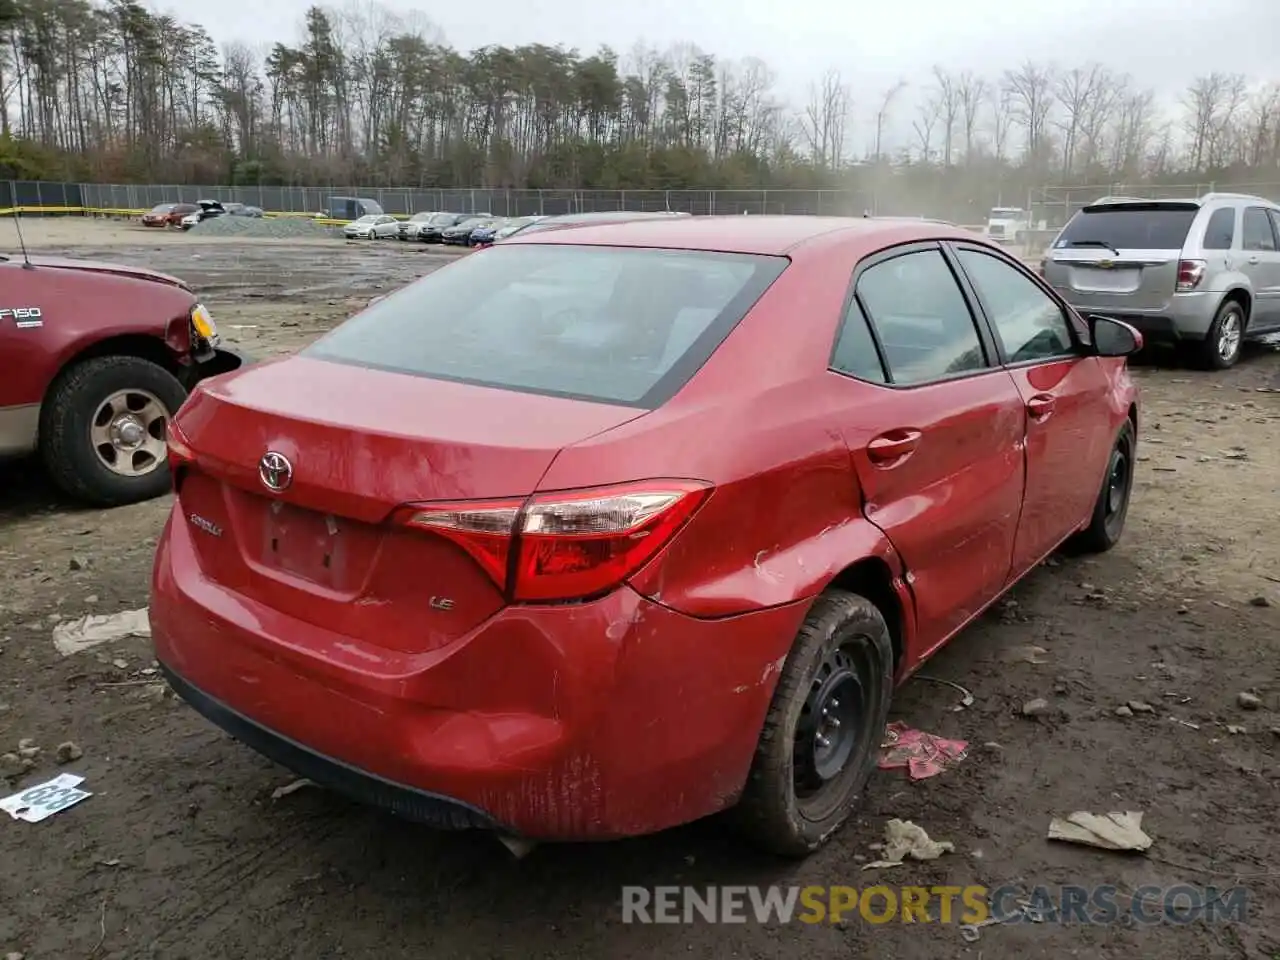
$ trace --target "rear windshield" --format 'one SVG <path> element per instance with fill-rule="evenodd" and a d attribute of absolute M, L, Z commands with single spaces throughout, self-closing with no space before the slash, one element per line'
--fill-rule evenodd
<path fill-rule="evenodd" d="M 1113 209 L 1083 210 L 1069 222 L 1055 244 L 1055 248 L 1109 246 L 1115 249 L 1177 250 L 1181 249 L 1198 212 L 1198 208 L 1181 208 L 1153 205 L 1133 205 Z"/>
<path fill-rule="evenodd" d="M 505 389 L 649 408 L 661 405 L 686 383 L 787 265 L 786 258 L 687 251 L 559 245 L 522 245 L 490 249 L 441 269 L 379 301 L 303 351 L 308 357 Z"/>

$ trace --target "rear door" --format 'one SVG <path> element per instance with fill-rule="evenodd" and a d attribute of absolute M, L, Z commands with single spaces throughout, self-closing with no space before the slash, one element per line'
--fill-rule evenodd
<path fill-rule="evenodd" d="M 835 372 L 885 387 L 869 403 L 859 390 L 859 403 L 842 413 L 839 428 L 852 453 L 868 519 L 884 531 L 903 559 L 916 601 L 920 641 L 926 650 L 936 647 L 996 597 L 1008 579 L 1023 491 L 1023 401 L 1010 375 L 992 364 L 993 345 L 977 324 L 969 302 L 939 246 L 930 244 L 895 249 L 860 266 L 832 362 Z"/>
<path fill-rule="evenodd" d="M 1243 261 L 1240 269 L 1249 277 L 1254 293 L 1254 303 L 1250 325 L 1252 330 L 1268 329 L 1280 323 L 1280 242 L 1272 212 L 1266 207 L 1252 206 L 1244 210 L 1242 232 Z"/>
<path fill-rule="evenodd" d="M 1087 517 L 1095 502 L 1111 443 L 1107 401 L 1109 383 L 1101 364 L 1080 345 L 1064 310 L 1025 269 L 1002 256 L 975 245 L 956 244 L 953 251 L 995 335 L 997 351 L 1013 379 L 1025 404 L 1026 440 L 1026 474 L 1024 500 L 1013 557 L 1011 577 L 1018 577 L 1059 545 Z"/>
<path fill-rule="evenodd" d="M 1191 227 L 1199 211 L 1198 204 L 1189 200 L 1098 204 L 1085 208 L 1064 227 L 1045 262 L 1045 279 L 1080 311 L 1123 316 L 1127 313 L 1157 314 L 1167 308 L 1175 293 L 1179 260 Z"/>

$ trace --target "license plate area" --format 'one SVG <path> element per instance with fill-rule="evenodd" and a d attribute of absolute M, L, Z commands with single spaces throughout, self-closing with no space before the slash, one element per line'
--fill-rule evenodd
<path fill-rule="evenodd" d="M 1142 271 L 1140 267 L 1108 268 L 1089 266 L 1075 266 L 1072 270 L 1072 286 L 1077 290 L 1086 292 L 1131 293 L 1137 290 L 1141 284 Z"/>
<path fill-rule="evenodd" d="M 250 513 L 257 516 L 257 533 L 245 539 L 251 562 L 268 570 L 284 574 L 330 590 L 347 592 L 358 588 L 370 569 L 376 553 L 377 538 L 365 524 L 301 508 L 283 502 L 255 498 L 258 502 Z"/>

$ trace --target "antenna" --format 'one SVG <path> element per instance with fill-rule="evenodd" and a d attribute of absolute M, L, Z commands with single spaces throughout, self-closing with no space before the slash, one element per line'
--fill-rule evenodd
<path fill-rule="evenodd" d="M 20 226 L 20 222 L 21 214 L 16 207 L 14 213 L 14 221 L 24 262 L 24 269 L 35 269 L 30 260 Z"/>

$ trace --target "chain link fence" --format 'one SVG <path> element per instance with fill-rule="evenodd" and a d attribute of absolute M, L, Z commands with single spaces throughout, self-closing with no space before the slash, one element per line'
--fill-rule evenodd
<path fill-rule="evenodd" d="M 378 188 L 361 186 L 323 187 L 85 184 L 69 186 L 80 192 L 85 207 L 98 210 L 143 211 L 162 203 L 191 202 L 207 199 L 253 205 L 271 213 L 316 215 L 331 208 L 331 198 L 356 198 L 375 201 L 387 214 L 406 215 L 426 211 L 493 214 L 499 216 L 547 215 L 605 211 L 679 211 L 697 215 L 756 214 L 859 215 L 873 205 L 868 195 L 854 190 L 562 190 L 476 188 L 461 189 Z"/>

